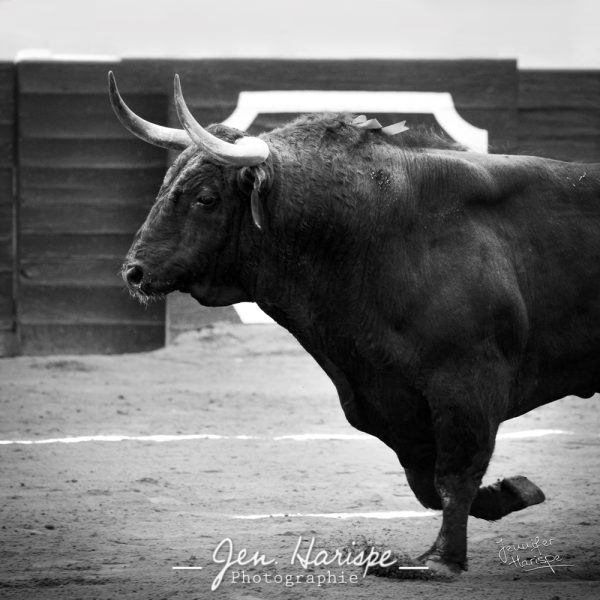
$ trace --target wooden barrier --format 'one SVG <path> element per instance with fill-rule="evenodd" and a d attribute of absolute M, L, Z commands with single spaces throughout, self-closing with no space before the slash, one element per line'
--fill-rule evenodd
<path fill-rule="evenodd" d="M 170 295 L 167 308 L 162 301 L 143 307 L 130 299 L 118 274 L 124 254 L 153 201 L 171 156 L 132 137 L 116 120 L 108 103 L 106 73 L 110 68 L 116 72 L 120 88 L 131 108 L 150 121 L 177 125 L 172 104 L 173 73 L 180 73 L 186 100 L 201 123 L 221 122 L 234 111 L 239 91 L 292 90 L 348 90 L 450 92 L 462 119 L 488 131 L 491 151 L 528 153 L 568 160 L 598 161 L 600 157 L 600 71 L 517 71 L 515 61 L 352 61 L 214 60 L 186 61 L 127 60 L 114 63 L 21 62 L 17 65 L 0 62 L 0 356 L 20 351 L 25 354 L 138 351 L 161 346 L 167 336 L 217 320 L 238 318 L 231 308 L 204 309 L 182 294 Z M 260 114 L 249 129 L 252 134 L 275 127 L 293 117 L 289 114 Z M 408 118 L 410 124 L 433 121 L 431 115 L 375 114 L 384 124 Z"/>
<path fill-rule="evenodd" d="M 17 353 L 16 318 L 14 263 L 13 211 L 15 207 L 14 194 L 15 154 L 14 146 L 15 130 L 15 77 L 14 68 L 11 63 L 1 62 L 0 67 L 0 357 Z"/>
<path fill-rule="evenodd" d="M 20 230 L 19 275 L 19 329 L 22 351 L 26 354 L 65 352 L 124 352 L 160 347 L 164 342 L 164 302 L 156 302 L 144 307 L 131 300 L 118 274 L 125 253 L 137 228 L 142 223 L 160 185 L 166 165 L 166 153 L 134 138 L 116 121 L 108 102 L 106 76 L 111 64 L 26 62 L 18 65 L 19 94 Z M 156 122 L 166 119 L 164 95 L 153 93 L 147 71 L 130 65 L 122 86 L 132 107 Z M 155 68 L 147 62 L 150 72 Z"/>
<path fill-rule="evenodd" d="M 521 154 L 531 154 L 569 161 L 598 162 L 600 158 L 600 71 L 542 71 L 524 70 L 519 73 L 518 119 L 519 126 L 518 149 Z"/>

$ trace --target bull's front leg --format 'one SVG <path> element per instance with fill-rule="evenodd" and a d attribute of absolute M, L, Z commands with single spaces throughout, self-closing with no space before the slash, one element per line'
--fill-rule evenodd
<path fill-rule="evenodd" d="M 431 548 L 418 558 L 434 572 L 443 575 L 454 575 L 467 568 L 467 523 L 470 507 L 478 487 L 477 478 L 465 473 L 463 474 L 446 474 L 436 477 L 436 487 L 441 498 L 443 516 L 442 525 L 435 542 Z"/>
<path fill-rule="evenodd" d="M 510 381 L 504 365 L 480 365 L 473 362 L 459 364 L 455 362 L 433 373 L 424 392 L 431 411 L 433 433 L 436 445 L 436 458 L 433 482 L 443 513 L 442 525 L 436 540 L 432 547 L 419 558 L 433 571 L 447 575 L 453 575 L 467 569 L 467 521 L 473 503 L 493 452 L 496 432 L 507 404 Z"/>

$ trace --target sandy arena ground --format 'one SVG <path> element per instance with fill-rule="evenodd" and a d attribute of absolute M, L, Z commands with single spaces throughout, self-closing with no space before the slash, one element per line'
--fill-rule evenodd
<path fill-rule="evenodd" d="M 425 511 L 413 496 L 393 453 L 377 440 L 364 436 L 346 424 L 332 384 L 289 335 L 278 327 L 222 325 L 182 336 L 177 344 L 160 351 L 135 355 L 29 357 L 0 360 L 1 460 L 0 599 L 172 599 L 231 598 L 241 600 L 302 598 L 351 599 L 575 599 L 600 598 L 600 482 L 599 399 L 566 398 L 503 425 L 485 484 L 505 476 L 526 474 L 546 492 L 547 502 L 491 523 L 471 519 L 469 526 L 470 570 L 453 582 L 362 577 L 360 568 L 334 565 L 306 570 L 289 560 L 300 537 L 304 555 L 311 539 L 330 555 L 359 539 L 413 558 L 432 544 L 442 519 Z M 501 562 L 499 539 L 505 544 L 527 543 L 536 538 L 552 540 L 543 553 L 558 557 L 554 571 L 510 564 L 511 552 Z M 263 554 L 277 565 L 231 567 L 215 592 L 210 587 L 222 566 L 213 560 L 213 551 L 228 537 L 237 551 Z M 100 435 L 149 436 L 147 440 L 17 443 Z M 418 516 L 375 519 L 373 513 L 413 510 Z M 202 438 L 157 441 L 156 435 L 207 434 Z M 203 570 L 175 570 L 173 566 L 203 566 Z M 519 552 L 521 560 L 537 554 L 530 549 Z M 239 519 L 246 515 L 279 515 L 257 519 Z M 318 576 L 329 577 L 332 583 L 318 586 Z M 260 581 L 241 582 L 241 572 Z M 285 576 L 302 581 L 286 587 Z M 338 513 L 351 513 L 348 518 L 331 517 Z M 215 558 L 224 559 L 224 545 Z"/>

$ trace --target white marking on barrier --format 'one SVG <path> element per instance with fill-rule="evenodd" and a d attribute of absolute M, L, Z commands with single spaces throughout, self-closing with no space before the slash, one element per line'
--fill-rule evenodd
<path fill-rule="evenodd" d="M 0 445 L 21 445 L 68 444 L 91 442 L 154 442 L 158 443 L 188 441 L 219 440 L 233 440 L 244 441 L 248 440 L 269 441 L 378 441 L 375 437 L 363 434 L 326 433 L 322 434 L 316 433 L 308 434 L 292 434 L 272 437 L 247 435 L 192 434 L 168 435 L 164 434 L 135 436 L 116 434 L 110 435 L 75 436 L 60 438 L 53 438 L 34 440 L 0 440 Z M 551 435 L 574 435 L 576 432 L 553 429 L 537 429 L 503 433 L 497 434 L 497 440 L 536 438 Z"/>
<path fill-rule="evenodd" d="M 419 518 L 436 516 L 440 514 L 432 511 L 378 511 L 374 512 L 338 513 L 279 513 L 265 514 L 243 515 L 230 515 L 230 518 L 241 520 L 257 520 L 273 518 L 315 518 L 338 519 L 366 518 L 379 519 Z"/>
<path fill-rule="evenodd" d="M 469 123 L 457 112 L 451 94 L 446 92 L 398 91 L 367 91 L 363 90 L 343 91 L 315 90 L 274 90 L 261 92 L 243 91 L 239 93 L 237 105 L 233 113 L 222 124 L 246 130 L 259 114 L 276 113 L 349 112 L 433 114 L 440 125 L 456 140 L 464 144 L 473 150 L 486 153 L 488 149 L 488 132 Z"/>

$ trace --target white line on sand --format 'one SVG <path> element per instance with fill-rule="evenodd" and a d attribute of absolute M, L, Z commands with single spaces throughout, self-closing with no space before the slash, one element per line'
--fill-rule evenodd
<path fill-rule="evenodd" d="M 158 443 L 205 440 L 247 440 L 270 441 L 322 441 L 326 440 L 341 441 L 372 441 L 377 439 L 369 435 L 359 434 L 352 434 L 330 433 L 318 434 L 312 433 L 310 434 L 294 434 L 278 436 L 230 435 L 206 434 L 184 434 L 168 435 L 164 434 L 131 436 L 118 434 L 110 435 L 73 436 L 61 438 L 52 438 L 28 440 L 0 440 L 0 445 L 30 445 L 53 444 L 68 444 L 88 442 L 122 442 L 126 441 L 141 442 L 154 442 Z M 553 429 L 536 429 L 497 434 L 497 440 L 534 438 L 552 435 L 573 435 L 575 432 Z"/>
<path fill-rule="evenodd" d="M 242 515 L 230 515 L 230 518 L 245 520 L 255 520 L 273 518 L 315 518 L 338 519 L 364 518 L 381 519 L 416 518 L 437 516 L 440 514 L 432 511 L 388 511 L 386 512 L 366 512 L 344 513 L 280 513 L 264 514 Z"/>
<path fill-rule="evenodd" d="M 337 440 L 350 441 L 355 440 L 364 441 L 377 439 L 372 436 L 361 434 L 331 434 L 333 433 L 317 434 L 292 434 L 273 437 L 272 439 L 276 441 L 304 441 L 327 440 Z"/>
<path fill-rule="evenodd" d="M 206 434 L 150 435 L 133 436 L 116 434 L 117 435 L 101 435 L 79 436 L 60 438 L 54 438 L 34 440 L 0 440 L 0 445 L 13 444 L 29 445 L 34 444 L 47 444 L 62 443 L 66 444 L 88 442 L 115 442 L 130 441 L 167 442 L 195 440 L 240 440 L 263 439 L 256 436 L 243 435 L 231 436 L 226 435 Z"/>

